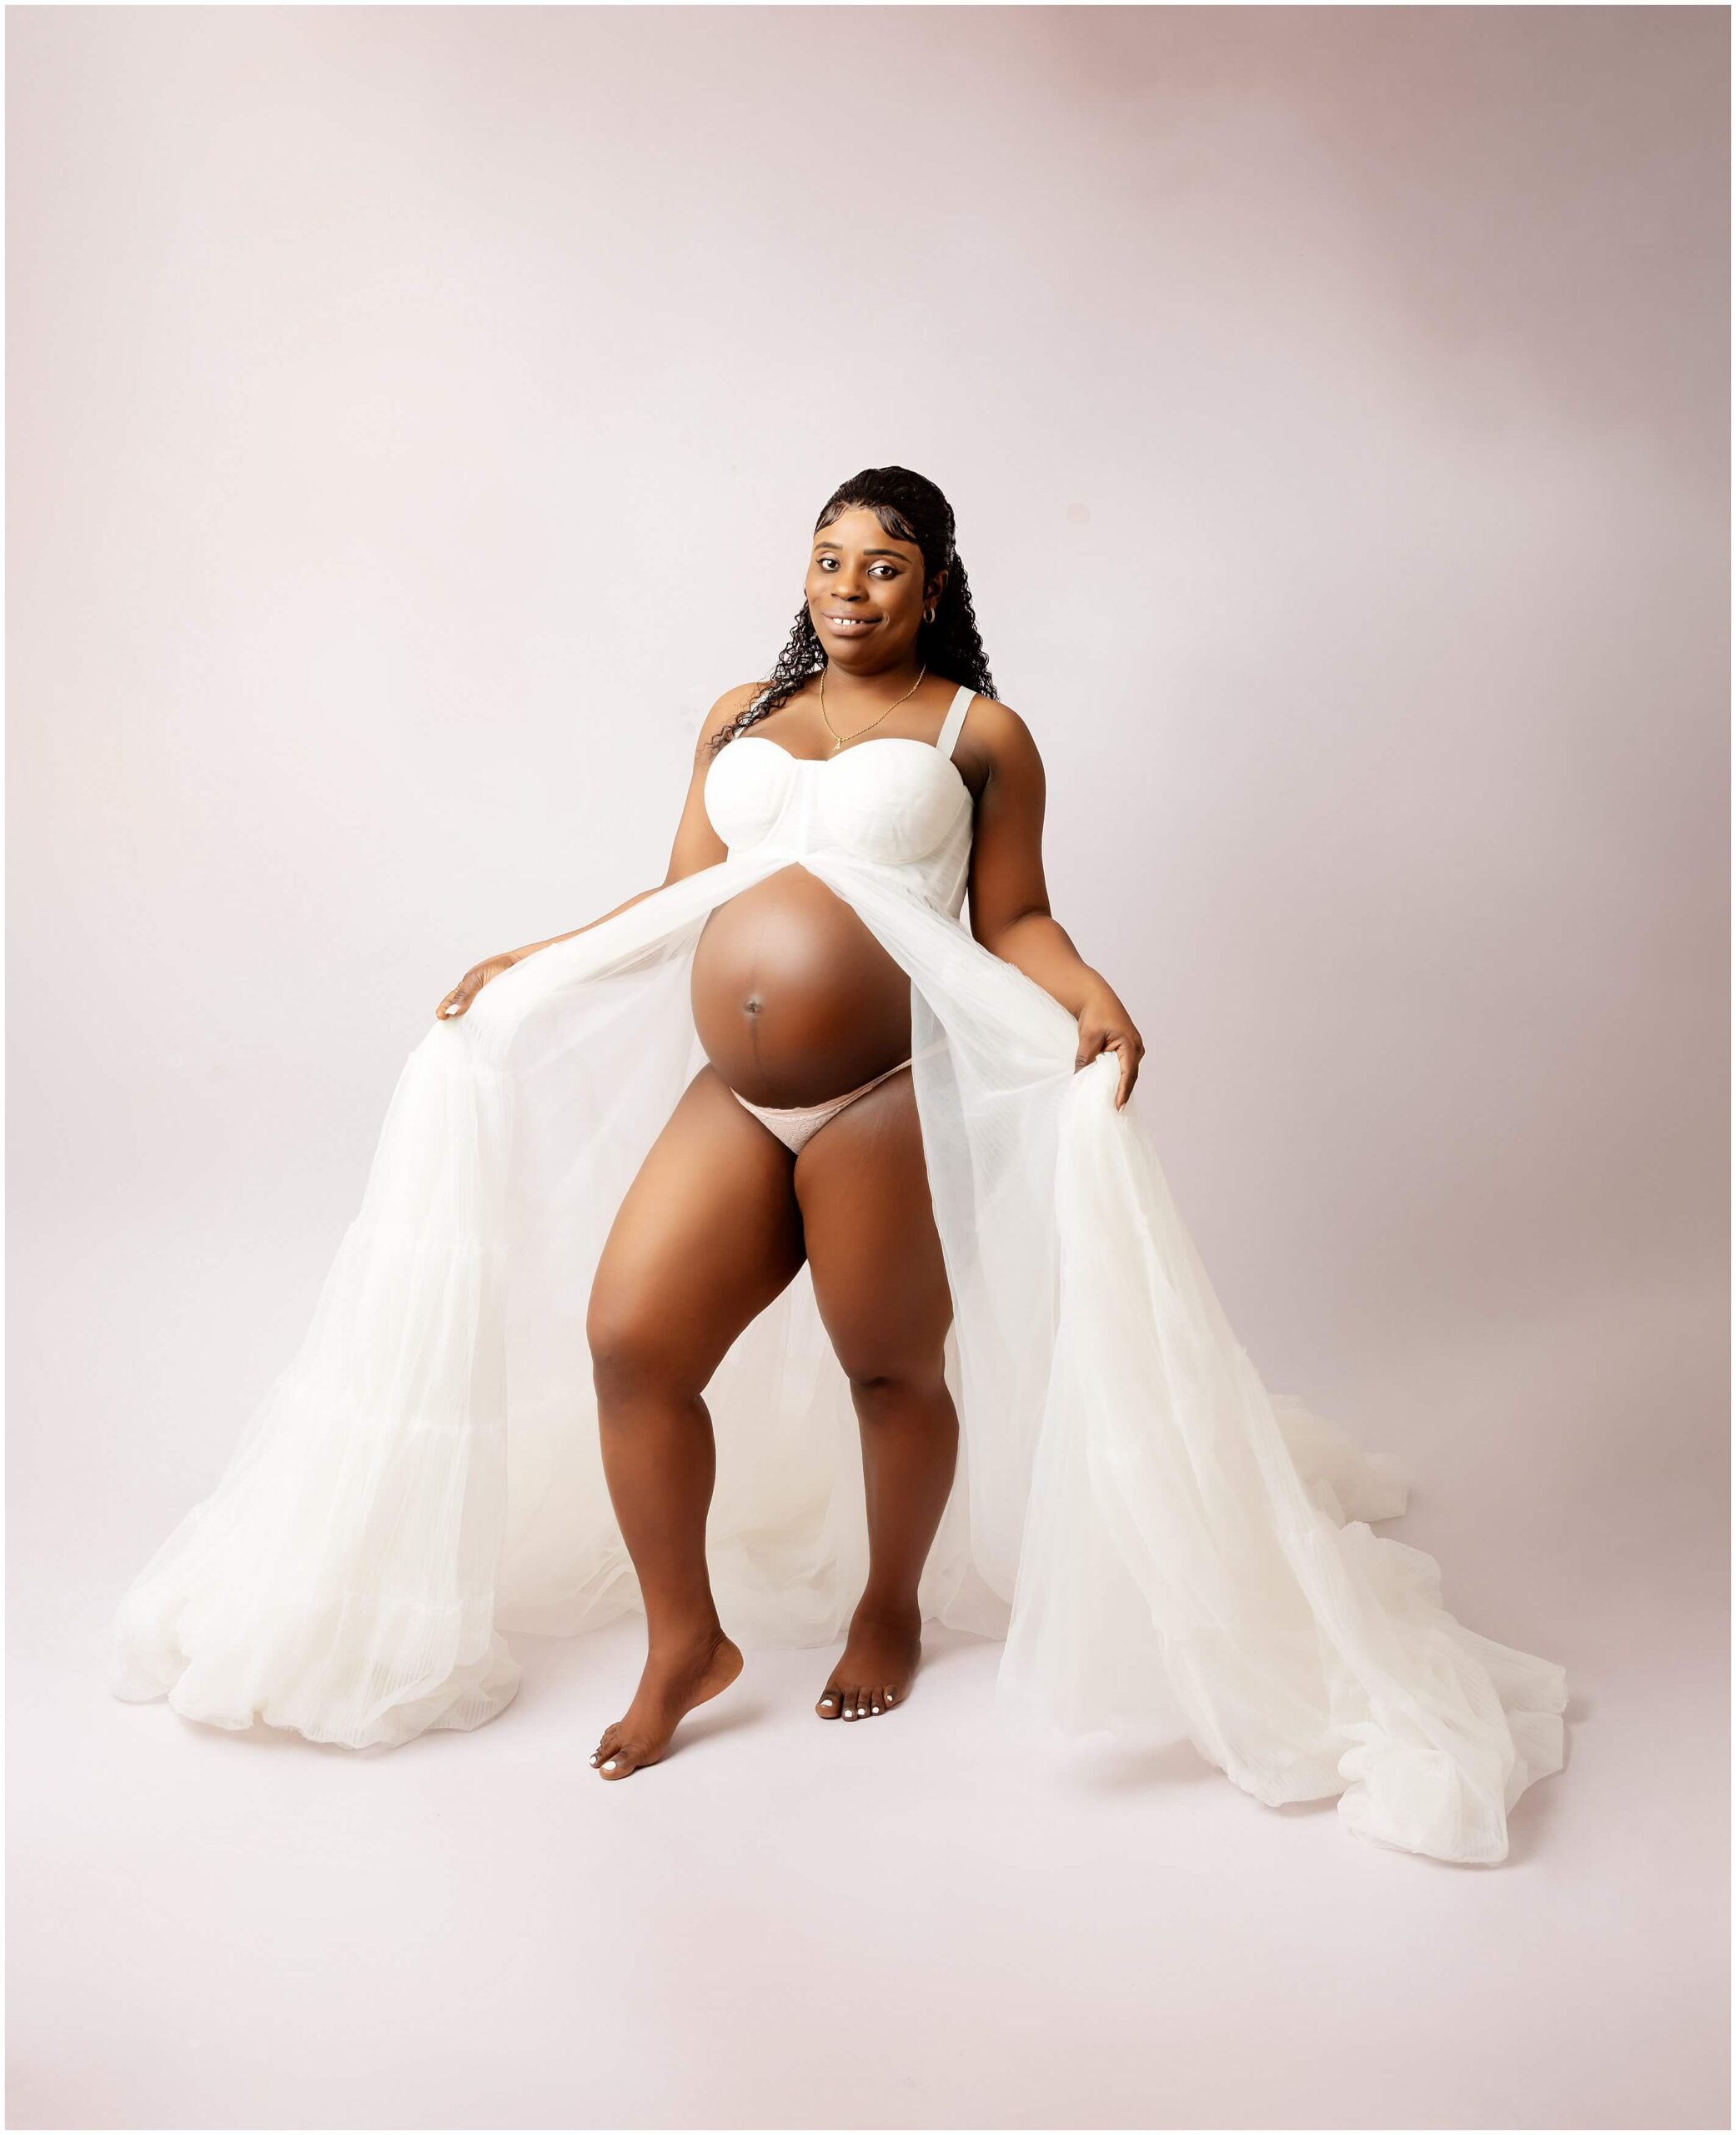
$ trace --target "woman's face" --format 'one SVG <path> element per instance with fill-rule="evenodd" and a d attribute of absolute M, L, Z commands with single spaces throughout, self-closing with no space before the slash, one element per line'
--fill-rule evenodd
<path fill-rule="evenodd" d="M 921 553 L 916 545 L 887 534 L 875 513 L 864 506 L 849 509 L 814 536 L 805 590 L 813 627 L 830 660 L 843 669 L 865 675 L 881 672 L 908 659 L 927 602 L 937 597 L 946 575 L 943 570 L 927 587 L 923 581 Z"/>

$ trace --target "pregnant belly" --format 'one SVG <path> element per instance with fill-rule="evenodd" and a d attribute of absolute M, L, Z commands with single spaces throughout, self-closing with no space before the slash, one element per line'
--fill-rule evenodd
<path fill-rule="evenodd" d="M 752 1103 L 773 1106 L 810 1105 L 844 1093 L 902 1061 L 911 1052 L 910 978 L 848 904 L 800 865 L 791 864 L 740 893 L 712 912 L 700 933 L 691 968 L 691 1003 L 699 1038 L 709 1060 L 728 1085 Z"/>

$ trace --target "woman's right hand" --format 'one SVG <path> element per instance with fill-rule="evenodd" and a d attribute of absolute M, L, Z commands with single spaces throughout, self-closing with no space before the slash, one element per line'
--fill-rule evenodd
<path fill-rule="evenodd" d="M 464 1013 L 484 985 L 512 967 L 518 959 L 513 953 L 503 953 L 482 961 L 471 967 L 460 982 L 444 998 L 436 1009 L 436 1019 L 452 1019 Z"/>

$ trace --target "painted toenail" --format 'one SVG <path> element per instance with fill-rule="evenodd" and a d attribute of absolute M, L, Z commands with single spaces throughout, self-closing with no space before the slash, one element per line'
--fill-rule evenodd
<path fill-rule="evenodd" d="M 594 1767 L 598 1764 L 599 1761 L 598 1756 L 595 1752 L 590 1756 L 590 1762 Z"/>
<path fill-rule="evenodd" d="M 605 1771 L 613 1772 L 616 1768 L 616 1761 L 610 1760 L 603 1764 L 601 1769 Z"/>
<path fill-rule="evenodd" d="M 881 1709 L 878 1705 L 872 1707 L 872 1712 L 875 1714 L 879 1714 Z"/>
<path fill-rule="evenodd" d="M 830 1706 L 835 1700 L 829 1695 L 823 1698 L 821 1701 L 823 1705 Z"/>

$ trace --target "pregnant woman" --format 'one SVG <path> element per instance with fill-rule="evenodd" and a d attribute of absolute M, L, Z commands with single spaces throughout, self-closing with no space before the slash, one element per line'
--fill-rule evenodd
<path fill-rule="evenodd" d="M 928 1185 L 912 1079 L 911 979 L 845 900 L 793 861 L 712 911 L 700 936 L 690 975 L 693 1019 L 706 1057 L 627 1192 L 590 1292 L 588 1329 L 608 1489 L 644 1595 L 650 1650 L 637 1696 L 591 1761 L 617 1779 L 660 1757 L 680 1715 L 732 1681 L 743 1662 L 720 1622 L 705 1556 L 715 1454 L 703 1391 L 736 1338 L 807 1263 L 816 1303 L 860 1420 L 869 1567 L 843 1654 L 818 1698 L 820 1716 L 851 1721 L 888 1711 L 910 1688 L 920 1645 L 919 1580 L 953 1481 L 959 1424 L 944 1375 L 944 1341 L 954 1313 Z M 1122 1060 L 1118 1102 L 1131 1087 L 1142 1045 L 1122 1004 L 1048 912 L 1041 855 L 1043 776 L 1033 741 L 1017 714 L 994 700 L 968 605 L 955 601 L 945 639 L 932 643 L 951 571 L 926 572 L 921 543 L 888 532 L 873 508 L 839 498 L 824 516 L 810 550 L 803 620 L 771 688 L 754 683 L 721 699 L 707 721 L 666 882 L 713 867 L 727 855 L 706 800 L 727 829 L 835 776 L 842 749 L 904 747 L 876 758 L 868 831 L 925 869 L 948 907 L 968 865 L 976 938 L 1042 983 L 1080 1023 L 1080 1064 L 1109 1046 Z M 943 528 L 933 495 L 899 497 L 906 522 Z M 461 1014 L 491 971 L 469 973 L 441 1011 Z M 804 674 L 817 643 L 826 664 Z M 930 851 L 929 823 L 946 833 Z"/>
<path fill-rule="evenodd" d="M 1404 1487 L 1298 1401 L 1270 1395 L 1222 1314 L 1131 1100 L 1144 1047 L 1124 1007 L 1050 913 L 1041 863 L 1044 773 L 1030 730 L 994 693 L 946 499 L 906 470 L 872 469 L 840 487 L 819 515 L 795 630 L 769 681 L 727 692 L 705 721 L 665 880 L 583 929 L 484 961 L 448 995 L 399 1078 L 367 1184 L 299 1354 L 273 1386 L 213 1493 L 187 1515 L 127 1592 L 114 1624 L 113 1690 L 226 1728 L 266 1722 L 359 1748 L 492 1719 L 520 1680 L 503 1630 L 573 1632 L 642 1610 L 648 1653 L 636 1695 L 590 1759 L 612 1781 L 661 1760 L 684 1713 L 728 1687 L 748 1646 L 844 1641 L 815 1710 L 850 1721 L 896 1711 L 916 1675 L 922 1624 L 936 1620 L 1005 1640 L 998 1683 L 1065 1726 L 1177 1731 L 1262 1802 L 1335 1796 L 1347 1826 L 1378 1842 L 1458 1861 L 1503 1860 L 1513 1802 L 1563 1761 L 1563 1670 L 1467 1630 L 1444 1608 L 1435 1560 L 1371 1528 L 1404 1510 Z"/>

